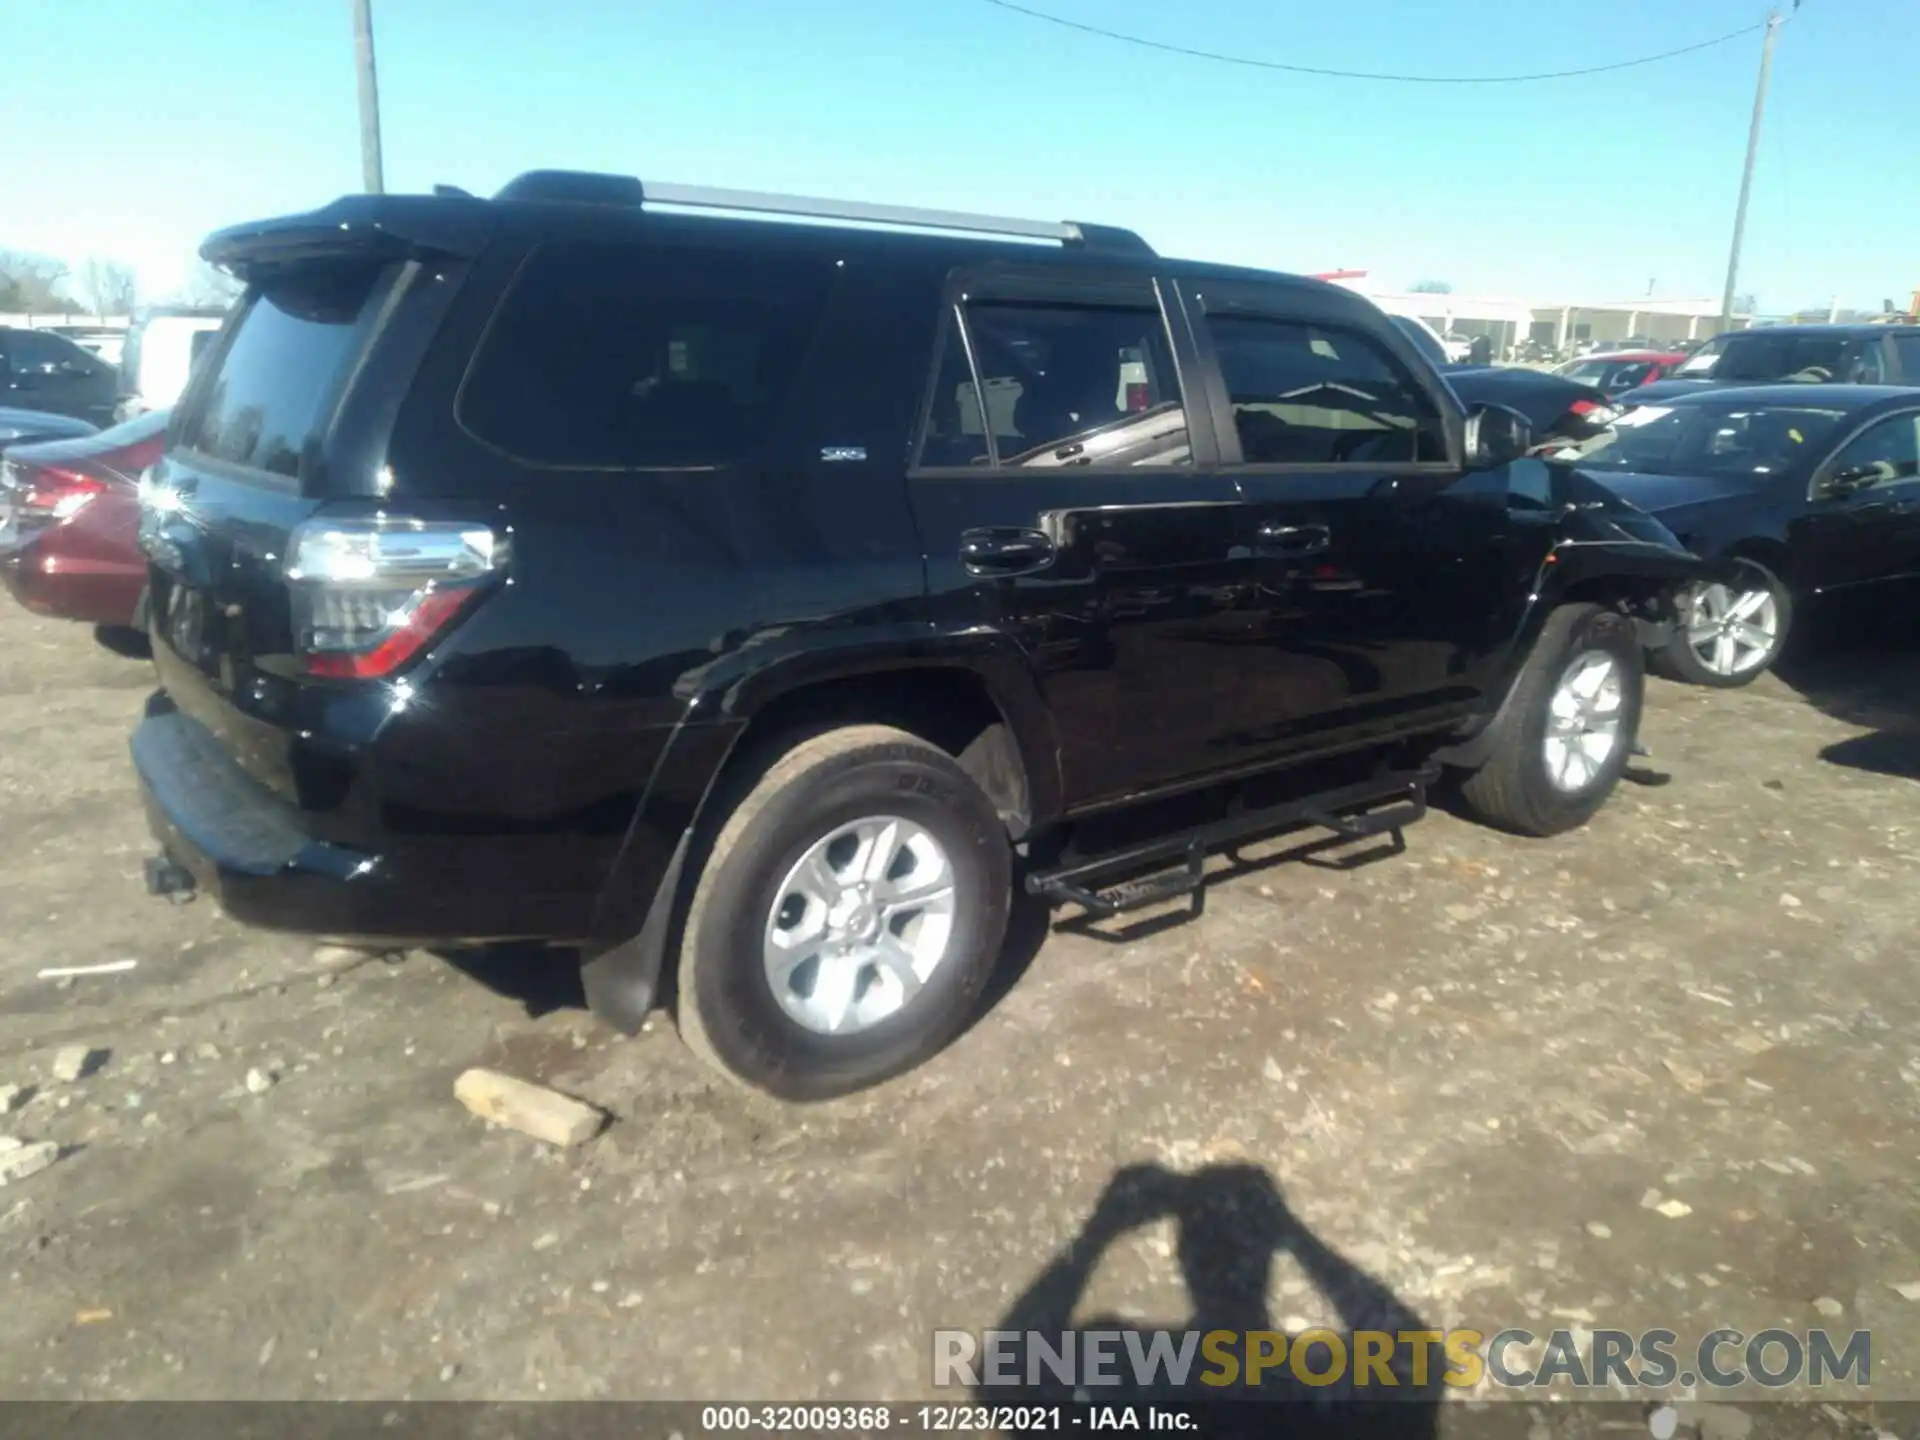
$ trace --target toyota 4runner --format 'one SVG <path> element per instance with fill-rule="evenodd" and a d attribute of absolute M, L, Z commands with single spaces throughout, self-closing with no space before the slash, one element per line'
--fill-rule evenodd
<path fill-rule="evenodd" d="M 166 456 L 142 481 L 157 690 L 131 746 L 158 853 L 146 875 L 155 892 L 209 891 L 241 921 L 371 946 L 534 940 L 580 954 L 590 1005 L 624 1031 L 668 1001 L 688 1042 L 730 1074 L 785 1098 L 814 1099 L 870 1085 L 931 1055 L 964 1025 L 999 954 L 1016 888 L 1100 916 L 1196 888 L 1207 849 L 1294 825 L 1397 838 L 1446 766 L 1481 817 L 1536 836 L 1582 824 L 1611 792 L 1636 742 L 1644 643 L 1665 634 L 1670 594 L 1705 571 L 1661 526 L 1572 469 L 1526 458 L 1526 424 L 1509 410 L 1466 410 L 1403 334 L 1361 297 L 1325 283 L 1162 258 L 1129 231 L 660 186 L 622 177 L 535 171 L 497 195 L 368 196 L 216 234 L 201 252 L 248 288 L 172 414 Z"/>

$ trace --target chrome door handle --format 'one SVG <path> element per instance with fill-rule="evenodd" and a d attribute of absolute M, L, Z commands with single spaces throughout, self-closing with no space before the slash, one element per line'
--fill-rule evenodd
<path fill-rule="evenodd" d="M 1038 530 L 994 527 L 965 531 L 960 538 L 959 558 L 969 574 L 984 577 L 1004 577 L 1034 572 L 1051 564 L 1056 556 L 1056 547 L 1051 538 Z"/>

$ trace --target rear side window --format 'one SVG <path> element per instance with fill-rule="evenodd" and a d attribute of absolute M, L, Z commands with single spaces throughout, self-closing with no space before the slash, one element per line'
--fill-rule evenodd
<path fill-rule="evenodd" d="M 997 464 L 1004 468 L 1168 466 L 1191 463 L 1188 433 L 1169 342 L 1161 316 L 1153 309 L 1075 304 L 1022 304 L 975 302 L 963 308 L 975 364 L 970 366 L 958 325 L 952 328 L 933 396 L 921 463 L 930 466 Z"/>
<path fill-rule="evenodd" d="M 1444 461 L 1447 457 L 1443 421 L 1432 399 L 1382 347 L 1358 332 L 1276 319 L 1211 315 L 1206 319 L 1231 403 L 1245 464 L 1364 465 Z"/>
<path fill-rule="evenodd" d="M 307 267 L 259 286 L 246 303 L 218 371 L 185 421 L 178 443 L 207 457 L 285 477 L 297 477 L 314 465 L 345 380 L 364 345 L 377 304 L 382 271 L 366 266 Z"/>
<path fill-rule="evenodd" d="M 1894 339 L 1895 352 L 1900 366 L 1902 384 L 1920 384 L 1920 334 L 1898 335 Z"/>
<path fill-rule="evenodd" d="M 524 463 L 570 469 L 706 468 L 737 461 L 767 442 L 792 392 L 834 283 L 834 262 L 820 254 L 717 250 L 709 246 L 649 246 L 562 242 L 543 245 L 525 265 L 493 321 L 461 389 L 458 420 L 471 434 Z"/>

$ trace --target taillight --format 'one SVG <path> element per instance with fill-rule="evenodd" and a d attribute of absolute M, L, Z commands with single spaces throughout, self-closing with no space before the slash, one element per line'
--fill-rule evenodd
<path fill-rule="evenodd" d="M 506 568 L 507 541 L 486 525 L 380 517 L 324 518 L 306 522 L 291 536 L 286 574 L 291 594 L 295 643 L 305 672 L 315 676 L 349 680 L 387 676 L 421 653 L 465 612 Z"/>
<path fill-rule="evenodd" d="M 106 482 L 81 472 L 56 466 L 34 466 L 15 462 L 11 479 L 12 505 L 18 514 L 40 519 L 66 520 L 76 514 L 98 495 L 108 488 Z"/>
<path fill-rule="evenodd" d="M 1150 386 L 1144 382 L 1128 382 L 1125 387 L 1126 410 L 1131 413 L 1139 413 L 1147 411 L 1150 407 Z"/>

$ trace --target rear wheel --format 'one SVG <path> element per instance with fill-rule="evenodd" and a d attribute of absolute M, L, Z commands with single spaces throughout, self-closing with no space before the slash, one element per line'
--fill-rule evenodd
<path fill-rule="evenodd" d="M 722 825 L 710 847 L 688 915 L 679 969 L 678 1024 L 690 1048 L 734 1078 L 787 1100 L 822 1100 L 878 1083 L 931 1057 L 963 1027 L 999 955 L 1011 899 L 1011 856 L 1005 832 L 992 803 L 945 752 L 906 732 L 883 726 L 852 726 L 805 739 L 766 763 Z"/>
<path fill-rule="evenodd" d="M 1582 825 L 1601 808 L 1624 772 L 1636 739 L 1644 686 L 1642 650 L 1632 621 L 1594 604 L 1562 605 L 1550 615 L 1496 724 L 1491 757 L 1462 784 L 1462 795 L 1479 817 L 1504 829 L 1537 836 L 1553 835 Z"/>
<path fill-rule="evenodd" d="M 1653 668 L 1670 679 L 1717 688 L 1733 688 L 1749 684 L 1772 665 L 1786 645 L 1793 616 L 1792 595 L 1777 575 L 1756 560 L 1742 559 L 1731 583 L 1695 583 L 1679 596 L 1677 621 L 1669 644 L 1654 652 Z"/>

